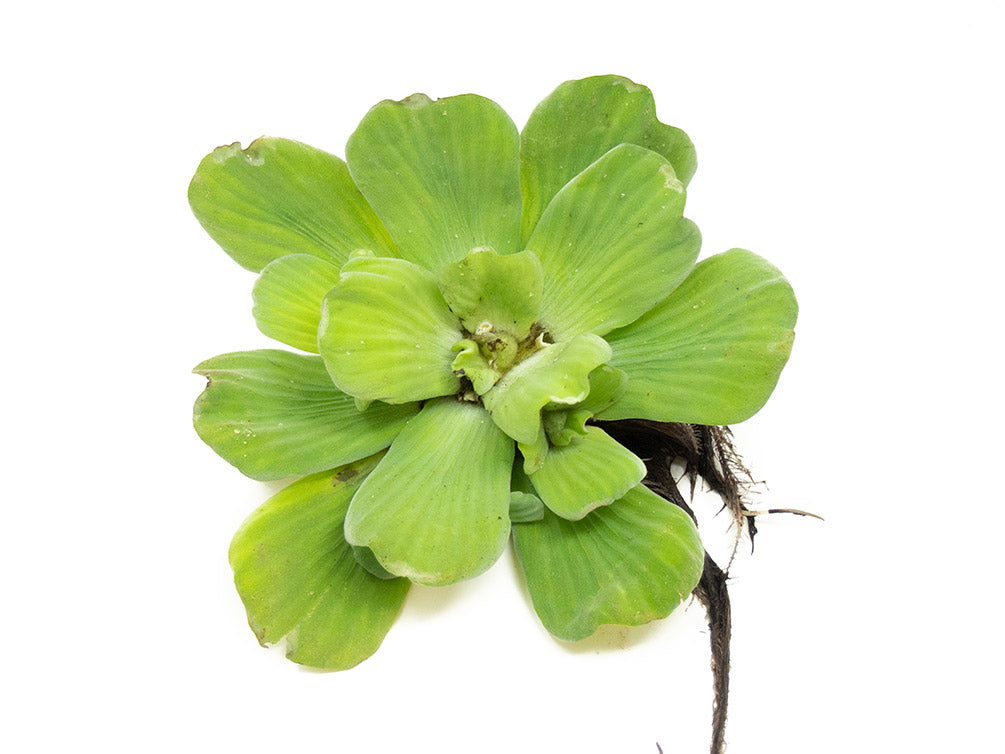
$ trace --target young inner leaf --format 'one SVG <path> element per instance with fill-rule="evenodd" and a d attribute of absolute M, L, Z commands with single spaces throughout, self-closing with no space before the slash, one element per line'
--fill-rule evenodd
<path fill-rule="evenodd" d="M 472 250 L 463 260 L 445 267 L 438 275 L 437 282 L 444 297 L 451 309 L 461 320 L 465 328 L 472 333 L 487 329 L 497 333 L 506 333 L 516 341 L 524 339 L 539 316 L 543 283 L 542 268 L 538 259 L 530 250 L 508 255 L 499 255 L 489 247 L 479 247 Z"/>

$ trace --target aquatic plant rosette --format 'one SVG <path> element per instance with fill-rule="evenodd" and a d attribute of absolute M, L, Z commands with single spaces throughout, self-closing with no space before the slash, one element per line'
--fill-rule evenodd
<path fill-rule="evenodd" d="M 260 643 L 285 641 L 290 660 L 324 669 L 349 669 L 377 651 L 413 584 L 444 585 L 475 577 L 493 565 L 511 540 L 537 615 L 554 637 L 574 642 L 605 624 L 637 625 L 665 617 L 693 591 L 702 572 L 704 549 L 688 514 L 644 486 L 645 463 L 596 424 L 620 418 L 726 426 L 757 413 L 772 392 L 792 346 L 797 306 L 790 286 L 775 267 L 749 251 L 734 249 L 698 260 L 701 234 L 683 215 L 687 184 L 697 168 L 694 147 L 683 131 L 658 121 L 651 91 L 620 77 L 601 76 L 563 83 L 536 108 L 521 133 L 497 103 L 471 94 L 433 100 L 423 95 L 379 103 L 365 115 L 340 158 L 295 141 L 269 137 L 216 149 L 201 162 L 189 188 L 190 205 L 205 230 L 240 265 L 259 274 L 253 290 L 255 322 L 263 333 L 295 349 L 227 353 L 195 367 L 209 382 L 195 404 L 194 427 L 207 445 L 247 476 L 264 481 L 299 477 L 254 512 L 237 532 L 229 551 L 237 588 Z"/>

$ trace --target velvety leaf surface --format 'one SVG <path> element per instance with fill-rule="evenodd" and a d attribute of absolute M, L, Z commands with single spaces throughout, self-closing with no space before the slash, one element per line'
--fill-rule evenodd
<path fill-rule="evenodd" d="M 528 239 L 549 202 L 567 182 L 608 151 L 622 143 L 637 144 L 660 154 L 669 160 L 678 179 L 686 185 L 694 174 L 697 164 L 693 145 L 684 131 L 657 121 L 653 96 L 649 89 L 622 77 L 605 75 L 565 82 L 540 103 L 530 117 L 521 135 L 521 186 L 524 203 L 522 222 L 522 239 Z"/>
<path fill-rule="evenodd" d="M 395 255 L 394 245 L 383 226 L 352 181 L 345 163 L 333 155 L 297 142 L 264 136 L 243 149 L 236 143 L 215 150 L 203 159 L 189 187 L 189 202 L 196 217 L 212 238 L 243 267 L 257 271 L 273 260 L 289 254 L 302 253 L 314 255 L 341 265 L 353 249 L 369 249 L 380 255 Z"/>
<path fill-rule="evenodd" d="M 790 285 L 774 266 L 749 251 L 735 249 L 703 260 L 671 295 L 636 322 L 606 336 L 614 353 L 610 363 L 630 375 L 624 394 L 599 417 L 605 420 L 632 418 L 717 425 L 741 422 L 756 413 L 768 399 L 788 358 L 793 340 L 798 308 Z"/>
<path fill-rule="evenodd" d="M 585 399 L 589 390 L 589 375 L 592 370 L 609 360 L 611 353 L 609 346 L 598 336 L 587 332 L 568 341 L 547 346 L 515 366 L 483 397 L 484 405 L 498 426 L 515 440 L 526 445 L 532 445 L 539 440 L 541 422 L 540 409 L 549 404 L 575 404 Z"/>
<path fill-rule="evenodd" d="M 339 267 L 318 257 L 305 254 L 296 254 L 278 258 L 264 268 L 253 289 L 253 315 L 260 330 L 266 335 L 296 348 L 312 353 L 318 353 L 317 343 L 322 301 L 329 290 L 339 281 Z"/>
<path fill-rule="evenodd" d="M 333 381 L 341 389 L 359 399 L 404 403 L 455 393 L 461 384 L 450 368 L 456 354 L 450 349 L 462 336 L 458 320 L 450 312 L 431 274 L 422 268 L 405 260 L 362 256 L 353 258 L 342 267 L 339 283 L 324 298 L 319 333 L 319 347 Z"/>
<path fill-rule="evenodd" d="M 578 521 L 568 521 L 546 510 L 541 521 L 513 526 L 514 548 L 524 572 L 535 609 L 546 628 L 557 638 L 573 641 L 588 637 L 602 624 L 637 626 L 667 616 L 696 586 L 703 568 L 703 548 L 694 524 L 685 512 L 639 484 L 613 504 L 599 508 Z"/>
<path fill-rule="evenodd" d="M 693 223 L 682 220 L 686 192 L 669 162 L 656 152 L 626 143 L 611 150 L 565 185 L 549 204 L 526 245 L 539 257 L 545 275 L 541 322 L 557 341 L 588 331 L 601 335 L 633 321 L 670 293 L 693 266 L 700 247 L 700 237 Z"/>
<path fill-rule="evenodd" d="M 595 415 L 610 407 L 624 392 L 627 385 L 628 377 L 624 372 L 607 365 L 602 365 L 591 372 L 589 376 L 590 389 L 587 398 L 576 407 Z"/>
<path fill-rule="evenodd" d="M 538 470 L 530 474 L 530 481 L 543 502 L 550 510 L 565 519 L 578 520 L 594 509 L 611 503 L 625 494 L 645 477 L 646 469 L 642 461 L 599 428 L 594 426 L 587 426 L 585 435 L 578 437 L 568 445 L 551 447 Z"/>
<path fill-rule="evenodd" d="M 353 500 L 346 522 L 346 535 L 350 543 L 369 547 L 386 570 L 420 583 L 436 585 L 449 584 L 478 575 L 493 564 L 504 549 L 509 532 L 510 479 L 514 453 L 513 442 L 499 430 L 480 406 L 447 398 L 427 403 L 402 431 L 374 473 L 369 476 Z"/>
<path fill-rule="evenodd" d="M 512 523 L 520 523 L 541 520 L 543 517 L 543 503 L 536 495 L 514 490 L 511 494 L 509 512 L 509 516 Z"/>
<path fill-rule="evenodd" d="M 195 403 L 194 424 L 198 435 L 222 457 L 250 477 L 262 480 L 279 479 L 290 475 L 311 473 L 360 459 L 387 447 L 417 409 L 416 404 L 397 406 L 376 403 L 364 412 L 357 411 L 353 398 L 338 390 L 332 383 L 320 358 L 275 350 L 260 350 L 221 355 L 200 363 L 194 371 L 207 377 L 210 382 Z"/>
<path fill-rule="evenodd" d="M 525 474 L 530 474 L 540 469 L 544 462 L 550 449 L 548 438 L 542 421 L 538 430 L 538 434 L 533 443 L 516 442 L 518 449 L 523 458 L 522 469 Z M 528 490 L 534 489 L 527 480 Z"/>
<path fill-rule="evenodd" d="M 527 251 L 502 256 L 486 248 L 474 251 L 460 261 L 442 268 L 437 277 L 439 287 L 452 311 L 460 318 L 466 329 L 473 333 L 483 322 L 489 322 L 495 330 L 503 330 L 522 340 L 539 317 L 543 284 L 541 264 L 535 255 Z"/>
<path fill-rule="evenodd" d="M 347 143 L 346 156 L 353 178 L 386 225 L 404 257 L 433 271 L 463 258 L 474 248 L 488 245 L 503 255 L 518 251 L 521 202 L 519 182 L 519 133 L 509 117 L 495 102 L 476 95 L 464 95 L 434 100 L 418 93 L 400 102 L 385 101 L 371 108 Z"/>
<path fill-rule="evenodd" d="M 455 343 L 452 349 L 457 355 L 451 365 L 452 370 L 459 376 L 465 377 L 472 383 L 472 387 L 478 395 L 482 395 L 490 389 L 502 374 L 485 359 L 478 343 L 470 339 L 465 339 Z"/>
<path fill-rule="evenodd" d="M 291 484 L 260 507 L 244 523 L 233 539 L 229 555 L 237 588 L 248 614 L 249 624 L 264 646 L 286 639 L 287 657 L 296 662 L 322 669 L 339 670 L 351 668 L 376 651 L 399 612 L 410 584 L 406 579 L 381 580 L 359 566 L 343 536 L 343 523 L 349 503 L 364 476 L 377 464 L 372 457 L 352 465 L 310 476 Z"/>

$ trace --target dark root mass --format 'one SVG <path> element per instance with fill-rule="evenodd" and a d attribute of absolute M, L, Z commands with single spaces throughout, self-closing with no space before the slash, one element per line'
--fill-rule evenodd
<path fill-rule="evenodd" d="M 734 520 L 738 537 L 745 526 L 752 541 L 756 532 L 753 513 L 747 507 L 745 496 L 753 481 L 734 448 L 731 431 L 726 427 L 676 423 L 664 423 L 642 420 L 597 422 L 611 436 L 644 460 L 648 471 L 644 485 L 684 510 L 695 520 L 694 512 L 681 492 L 679 482 L 687 478 L 690 487 L 688 499 L 692 498 L 699 477 L 713 492 L 718 494 Z M 721 754 L 724 750 L 724 735 L 728 702 L 731 624 L 729 598 L 727 589 L 728 563 L 724 571 L 705 551 L 703 574 L 693 593 L 706 610 L 709 623 L 714 694 L 711 754 Z M 684 465 L 684 475 L 676 481 L 670 468 L 675 459 Z"/>

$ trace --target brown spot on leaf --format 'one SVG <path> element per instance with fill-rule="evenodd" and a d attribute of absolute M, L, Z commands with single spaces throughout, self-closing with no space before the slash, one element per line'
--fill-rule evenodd
<path fill-rule="evenodd" d="M 359 470 L 354 468 L 345 468 L 335 473 L 333 479 L 333 486 L 338 485 L 336 484 L 347 482 L 360 474 Z"/>

